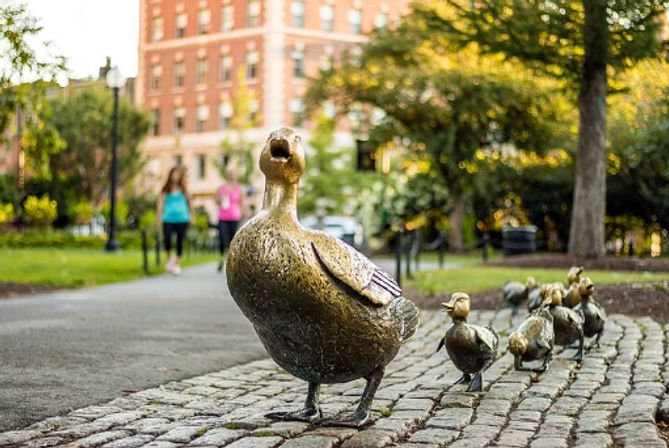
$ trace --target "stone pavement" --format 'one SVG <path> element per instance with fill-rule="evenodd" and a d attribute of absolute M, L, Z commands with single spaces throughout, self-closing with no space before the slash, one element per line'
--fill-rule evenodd
<path fill-rule="evenodd" d="M 281 371 L 270 359 L 261 360 L 127 395 L 104 404 L 79 409 L 62 416 L 49 418 L 22 430 L 0 433 L 0 447 L 39 447 L 62 446 L 118 448 L 172 448 L 177 446 L 247 448 L 364 448 L 394 446 L 407 448 L 466 447 L 601 447 L 618 446 L 641 447 L 666 447 L 665 443 L 658 435 L 655 423 L 656 410 L 668 408 L 665 381 L 669 381 L 669 366 L 665 356 L 668 346 L 664 328 L 650 318 L 634 319 L 620 315 L 610 316 L 600 349 L 587 354 L 580 369 L 569 359 L 575 351 L 570 349 L 557 353 L 544 375 L 512 370 L 512 357 L 506 350 L 508 335 L 523 317 L 513 318 L 506 310 L 474 312 L 471 322 L 492 323 L 501 332 L 500 357 L 485 374 L 485 392 L 465 393 L 463 385 L 451 386 L 460 375 L 443 352 L 433 353 L 447 325 L 447 316 L 436 312 L 423 312 L 419 333 L 400 352 L 388 369 L 374 403 L 373 423 L 361 430 L 316 427 L 297 422 L 272 422 L 262 416 L 267 411 L 301 406 L 306 392 L 306 384 Z M 321 400 L 324 414 L 329 415 L 354 408 L 362 390 L 363 381 L 323 386 Z"/>

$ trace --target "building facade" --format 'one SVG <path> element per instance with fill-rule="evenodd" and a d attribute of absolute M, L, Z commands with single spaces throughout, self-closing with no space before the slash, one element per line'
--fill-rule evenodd
<path fill-rule="evenodd" d="M 330 64 L 333 58 L 346 47 L 364 42 L 366 33 L 377 27 L 385 26 L 407 12 L 408 1 L 379 0 L 203 0 L 140 0 L 139 70 L 135 87 L 136 101 L 151 113 L 153 124 L 150 135 L 143 145 L 148 159 L 141 188 L 155 189 L 171 167 L 178 163 L 188 168 L 190 189 L 196 203 L 212 210 L 215 189 L 221 181 L 217 164 L 222 154 L 221 143 L 226 137 L 233 141 L 238 137 L 229 129 L 240 70 L 250 94 L 250 111 L 257 126 L 247 132 L 245 139 L 262 143 L 271 129 L 284 125 L 295 127 L 308 134 L 309 122 L 305 120 L 303 96 L 307 88 L 307 79 L 317 74 L 320 67 Z M 351 134 L 341 131 L 336 138 L 343 144 L 353 145 Z"/>

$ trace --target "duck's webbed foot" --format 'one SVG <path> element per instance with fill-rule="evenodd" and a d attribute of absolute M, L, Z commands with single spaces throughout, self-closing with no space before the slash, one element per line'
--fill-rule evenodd
<path fill-rule="evenodd" d="M 601 348 L 600 339 L 602 335 L 603 331 L 599 331 L 601 332 L 597 333 L 595 340 L 588 346 L 588 350 L 596 349 L 600 349 Z"/>
<path fill-rule="evenodd" d="M 466 373 L 463 373 L 462 377 L 460 377 L 457 381 L 452 384 L 454 385 L 470 383 L 471 379 L 471 378 L 470 374 Z"/>
<path fill-rule="evenodd" d="M 319 398 L 320 384 L 316 383 L 309 383 L 309 387 L 305 406 L 301 409 L 293 411 L 275 412 L 266 414 L 265 417 L 275 420 L 284 421 L 292 421 L 313 422 L 321 418 L 322 418 L 322 412 L 318 404 Z"/>
<path fill-rule="evenodd" d="M 361 400 L 355 412 L 340 418 L 331 418 L 320 420 L 318 424 L 325 426 L 339 426 L 359 428 L 366 424 L 371 414 L 371 407 L 374 396 L 379 386 L 384 374 L 384 368 L 380 368 L 367 378 L 367 383 L 362 395 Z"/>
<path fill-rule="evenodd" d="M 585 336 L 581 335 L 579 341 L 578 348 L 576 353 L 572 358 L 572 359 L 580 364 L 581 363 L 583 359 L 584 341 L 584 337 Z"/>

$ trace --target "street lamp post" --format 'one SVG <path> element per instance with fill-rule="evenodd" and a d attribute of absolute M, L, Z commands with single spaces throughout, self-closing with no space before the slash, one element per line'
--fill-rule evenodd
<path fill-rule="evenodd" d="M 116 205 L 117 164 L 118 142 L 118 113 L 119 89 L 123 86 L 125 81 L 121 73 L 116 66 L 115 66 L 108 71 L 106 78 L 107 86 L 113 90 L 114 97 L 113 110 L 112 141 L 112 159 L 110 173 L 110 195 L 109 228 L 108 241 L 104 249 L 109 252 L 115 252 L 120 249 L 120 245 L 116 239 L 116 217 L 115 213 Z"/>

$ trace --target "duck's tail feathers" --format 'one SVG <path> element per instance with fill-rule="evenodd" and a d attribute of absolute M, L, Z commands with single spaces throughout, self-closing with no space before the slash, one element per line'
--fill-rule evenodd
<path fill-rule="evenodd" d="M 416 333 L 419 323 L 419 310 L 413 302 L 403 297 L 396 297 L 393 301 L 393 306 L 394 314 L 399 317 L 402 323 L 401 338 L 403 342 L 408 340 Z"/>
<path fill-rule="evenodd" d="M 494 347 L 495 352 L 496 352 L 498 347 L 499 341 L 499 334 L 497 330 L 491 325 L 488 325 L 486 328 L 495 336 Z"/>

